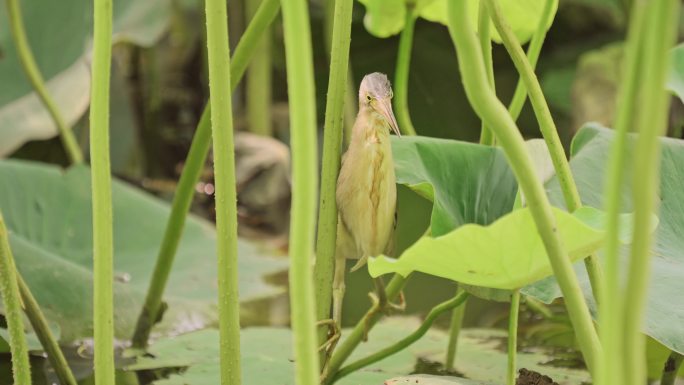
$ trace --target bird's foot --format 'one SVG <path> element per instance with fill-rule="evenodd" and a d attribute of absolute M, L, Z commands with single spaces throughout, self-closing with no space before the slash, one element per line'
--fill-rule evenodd
<path fill-rule="evenodd" d="M 399 292 L 399 301 L 396 303 L 388 301 L 386 296 L 382 295 L 379 296 L 377 293 L 373 292 L 368 293 L 370 299 L 372 303 L 371 309 L 364 320 L 364 330 L 362 339 L 365 343 L 368 338 L 368 334 L 370 327 L 369 322 L 376 314 L 381 312 L 387 315 L 391 314 L 394 311 L 403 312 L 407 308 L 403 291 Z"/>
<path fill-rule="evenodd" d="M 319 347 L 318 352 L 324 352 L 324 360 L 322 364 L 321 379 L 326 378 L 328 373 L 328 364 L 333 351 L 340 339 L 341 335 L 341 331 L 339 326 L 337 322 L 333 319 L 328 319 L 324 320 L 317 321 L 317 327 L 323 326 L 327 326 L 328 328 L 327 340 L 321 345 Z"/>

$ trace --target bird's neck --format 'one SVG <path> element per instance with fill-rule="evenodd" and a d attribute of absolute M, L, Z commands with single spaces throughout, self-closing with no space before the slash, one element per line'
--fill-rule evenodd
<path fill-rule="evenodd" d="M 352 144 L 381 144 L 386 142 L 389 143 L 389 128 L 384 117 L 373 110 L 373 109 L 364 106 L 360 108 L 352 133 L 352 136 L 351 140 Z"/>

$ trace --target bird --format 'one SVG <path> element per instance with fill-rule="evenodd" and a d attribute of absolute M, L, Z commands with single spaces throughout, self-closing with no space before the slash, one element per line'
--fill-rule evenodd
<path fill-rule="evenodd" d="M 400 138 L 401 134 L 392 107 L 391 101 L 393 94 L 390 82 L 385 74 L 377 72 L 365 75 L 360 85 L 358 97 L 359 111 L 354 123 L 350 142 L 347 151 L 343 156 L 336 186 L 336 201 L 338 208 L 338 219 L 334 277 L 333 282 L 333 323 L 340 325 L 343 298 L 345 289 L 346 258 L 359 259 L 351 271 L 355 271 L 365 265 L 369 257 L 391 253 L 394 245 L 394 230 L 396 226 L 396 182 L 391 145 L 390 130 Z M 387 303 L 382 279 L 377 277 L 374 281 L 376 287 L 375 300 L 383 306 Z"/>

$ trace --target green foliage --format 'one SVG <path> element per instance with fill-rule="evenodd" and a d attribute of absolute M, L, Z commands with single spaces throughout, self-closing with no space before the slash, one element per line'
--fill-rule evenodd
<path fill-rule="evenodd" d="M 681 353 L 684 352 L 684 334 L 679 326 L 679 320 L 684 318 L 684 303 L 679 293 L 683 290 L 681 277 L 684 276 L 684 240 L 680 235 L 684 230 L 684 206 L 682 206 L 684 188 L 681 164 L 684 164 L 684 142 L 680 140 L 661 138 L 662 147 L 659 225 L 655 232 L 655 243 L 653 247 L 652 269 L 645 316 L 644 332 L 669 348 Z M 603 198 L 603 186 L 605 179 L 605 169 L 613 136 L 612 130 L 588 124 L 578 132 L 572 146 L 571 167 L 575 176 L 583 203 L 590 205 L 601 205 Z M 560 292 L 554 280 L 549 278 L 524 289 L 525 293 L 546 302 L 550 302 L 555 298 L 560 297 Z M 636 182 L 627 177 L 622 190 L 622 211 L 632 211 L 633 203 L 629 188 L 630 184 Z M 557 181 L 552 180 L 547 185 L 552 203 L 562 208 L 562 196 Z M 591 300 L 591 292 L 584 268 L 580 264 L 576 264 L 575 269 L 587 299 Z M 622 251 L 621 265 L 627 262 L 626 250 Z"/>
<path fill-rule="evenodd" d="M 49 320 L 60 327 L 62 342 L 69 342 L 92 335 L 92 241 L 89 170 L 86 166 L 73 167 L 64 172 L 56 167 L 29 162 L 7 160 L 0 163 L 0 209 L 4 212 L 17 265 Z M 117 338 L 129 338 L 136 320 L 137 312 L 142 305 L 169 210 L 165 203 L 115 180 L 113 184 L 115 299 L 115 330 Z M 163 334 L 196 329 L 212 325 L 216 320 L 216 236 L 213 227 L 204 221 L 190 215 L 179 248 L 175 268 L 171 275 L 165 299 L 170 306 L 156 331 Z M 243 302 L 281 292 L 263 281 L 262 276 L 283 270 L 287 263 L 282 259 L 263 257 L 264 251 L 247 242 L 239 241 L 240 296 Z"/>
<path fill-rule="evenodd" d="M 414 271 L 418 271 L 471 285 L 511 290 L 522 287 L 552 274 L 552 270 L 541 239 L 536 229 L 529 209 L 522 208 L 502 217 L 489 226 L 466 224 L 447 234 L 436 238 L 424 237 L 404 252 L 400 258 L 395 260 L 382 256 L 369 259 L 369 272 L 373 277 L 396 271 L 404 277 Z M 602 227 L 603 213 L 593 208 L 584 207 L 571 214 L 559 209 L 553 209 L 557 227 L 563 243 L 573 261 L 581 259 L 596 251 L 601 245 L 604 235 Z M 630 217 L 626 216 L 623 221 L 627 223 Z"/>
<path fill-rule="evenodd" d="M 89 101 L 90 77 L 88 58 L 92 45 L 92 1 L 82 0 L 71 0 L 56 2 L 47 2 L 36 0 L 20 1 L 29 41 L 39 68 L 48 84 L 48 88 L 68 124 L 72 125 L 87 109 Z M 32 88 L 23 72 L 10 33 L 6 9 L 3 5 L 0 9 L 0 45 L 3 57 L 0 61 L 0 82 L 2 89 L 0 96 L 0 156 L 8 154 L 28 140 L 49 138 L 58 134 L 55 125 L 36 95 L 32 93 Z M 114 42 L 124 42 L 145 46 L 153 45 L 166 29 L 170 15 L 170 0 L 153 0 L 142 2 L 131 0 L 114 1 Z"/>
<path fill-rule="evenodd" d="M 149 355 L 140 357 L 126 370 L 155 369 L 170 367 L 182 367 L 187 369 L 166 379 L 155 381 L 154 385 L 201 385 L 215 383 L 218 375 L 218 347 L 217 330 L 209 329 L 159 341 L 150 347 Z M 286 328 L 249 328 L 242 331 L 244 385 L 275 383 L 285 385 L 294 385 L 294 368 L 292 353 L 292 333 Z M 479 384 L 484 382 L 499 383 L 505 372 L 505 353 L 500 350 L 500 344 L 507 334 L 503 330 L 467 329 L 462 331 L 459 343 L 459 354 L 455 370 Z M 433 365 L 443 358 L 444 341 L 448 338 L 445 332 L 432 329 L 421 339 L 406 349 L 377 363 L 352 374 L 336 383 L 341 385 L 380 384 L 389 378 L 405 375 L 417 371 L 416 360 Z M 400 339 L 417 328 L 420 322 L 417 318 L 390 318 L 380 323 L 373 331 L 368 342 L 361 345 L 349 359 L 353 361 L 374 352 Z M 589 374 L 582 370 L 557 367 L 539 364 L 551 360 L 550 351 L 532 348 L 518 354 L 520 366 L 547 374 L 563 385 L 580 384 L 589 380 Z M 465 382 L 460 385 L 471 385 L 473 382 Z M 343 330 L 343 336 L 348 334 L 348 330 Z M 444 377 L 455 381 L 455 377 Z M 445 383 L 456 385 L 460 382 Z"/>
<path fill-rule="evenodd" d="M 446 25 L 447 0 L 359 0 L 366 8 L 366 15 L 364 19 L 364 25 L 370 33 L 378 37 L 387 37 L 399 33 L 404 27 L 407 8 L 412 7 L 419 16 L 428 20 Z M 547 0 L 502 0 L 501 6 L 516 36 L 521 43 L 525 43 L 531 38 L 542 15 L 542 11 Z M 469 0 L 469 12 L 473 25 L 477 25 L 479 0 Z M 492 39 L 497 42 L 501 42 L 501 38 L 494 27 L 490 28 Z M 554 9 L 557 8 L 557 0 L 549 0 L 554 2 Z"/>
<path fill-rule="evenodd" d="M 670 71 L 666 87 L 684 102 L 684 44 L 682 44 L 677 46 L 670 51 Z"/>

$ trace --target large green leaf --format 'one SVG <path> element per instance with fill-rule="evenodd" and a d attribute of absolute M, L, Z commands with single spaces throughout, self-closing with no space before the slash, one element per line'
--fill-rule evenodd
<path fill-rule="evenodd" d="M 29 162 L 8 160 L 0 162 L 0 208 L 10 230 L 10 242 L 18 267 L 49 320 L 60 326 L 63 341 L 71 341 L 92 335 L 92 247 L 90 173 L 87 167 L 79 166 L 63 171 L 56 167 Z M 113 186 L 115 297 L 115 333 L 118 338 L 129 338 L 144 297 L 169 213 L 166 203 L 115 180 Z M 156 332 L 161 333 L 190 331 L 210 325 L 216 321 L 216 265 L 215 232 L 212 225 L 191 215 L 187 221 L 165 296 L 169 308 Z M 286 265 L 285 259 L 264 257 L 262 250 L 247 242 L 239 241 L 240 296 L 243 301 L 264 297 L 281 291 L 263 282 L 263 275 L 282 271 Z"/>
<path fill-rule="evenodd" d="M 218 383 L 219 373 L 218 334 L 217 330 L 204 330 L 159 341 L 149 348 L 149 355 L 140 357 L 126 370 L 141 370 L 171 367 L 182 367 L 187 369 L 166 379 L 157 381 L 154 385 L 201 385 Z M 241 331 L 241 350 L 244 385 L 272 384 L 287 385 L 294 384 L 294 370 L 292 344 L 292 335 L 289 329 L 275 328 L 248 328 Z M 498 330 L 464 329 L 459 338 L 459 351 L 455 369 L 471 381 L 461 382 L 460 385 L 470 385 L 472 381 L 500 383 L 506 374 L 506 353 L 500 347 L 505 340 L 506 332 Z M 443 360 L 448 336 L 443 331 L 432 329 L 422 338 L 406 349 L 379 362 L 343 378 L 337 383 L 343 385 L 382 384 L 386 379 L 415 372 L 417 359 L 437 362 Z M 416 318 L 395 317 L 383 321 L 374 328 L 367 343 L 359 345 L 350 358 L 350 362 L 375 352 L 398 340 L 418 327 L 420 323 Z M 581 370 L 556 367 L 540 364 L 551 360 L 550 352 L 535 348 L 529 348 L 517 355 L 519 366 L 547 374 L 563 385 L 580 384 L 590 380 L 589 374 Z M 348 330 L 343 330 L 344 337 Z"/>
<path fill-rule="evenodd" d="M 447 0 L 420 0 L 416 1 L 402 0 L 359 0 L 366 8 L 366 15 L 364 19 L 364 25 L 369 32 L 378 37 L 387 37 L 398 33 L 404 28 L 407 3 L 416 8 L 418 15 L 428 20 L 446 25 L 447 5 Z M 519 41 L 524 44 L 531 38 L 539 23 L 546 0 L 499 0 L 503 12 L 506 16 L 508 22 Z M 470 17 L 473 25 L 477 27 L 479 0 L 468 0 Z M 494 41 L 501 42 L 501 38 L 492 24 L 490 30 Z M 554 14 L 559 1 L 554 0 Z"/>
<path fill-rule="evenodd" d="M 523 287 L 552 274 L 552 270 L 544 246 L 529 209 L 524 207 L 504 216 L 489 226 L 470 224 L 464 225 L 445 235 L 436 238 L 424 237 L 404 252 L 398 260 L 382 256 L 371 258 L 368 262 L 370 274 L 375 277 L 389 273 L 398 273 L 405 277 L 412 272 L 417 271 L 449 279 L 470 285 L 509 290 Z M 604 221 L 602 212 L 589 207 L 584 207 L 571 214 L 560 209 L 553 209 L 557 228 L 563 244 L 573 261 L 581 259 L 594 252 L 601 246 L 605 233 L 602 229 Z M 628 222 L 629 216 L 622 222 Z"/>
<path fill-rule="evenodd" d="M 670 71 L 666 87 L 676 95 L 684 102 L 684 43 L 674 48 L 670 51 Z"/>
<path fill-rule="evenodd" d="M 393 138 L 392 144 L 397 183 L 407 186 L 434 203 L 431 222 L 433 236 L 443 235 L 464 224 L 471 223 L 486 225 L 491 223 L 512 209 L 517 189 L 517 184 L 502 151 L 497 148 L 458 141 L 415 136 L 411 137 Z"/>
<path fill-rule="evenodd" d="M 655 244 L 653 245 L 650 281 L 645 319 L 644 332 L 669 348 L 684 354 L 684 331 L 681 327 L 681 321 L 684 317 L 684 298 L 680 295 L 684 288 L 684 236 L 684 167 L 684 141 L 666 138 L 661 138 L 662 147 L 659 224 L 655 234 Z M 598 206 L 602 204 L 605 175 L 613 134 L 611 130 L 593 125 L 582 127 L 573 141 L 571 166 L 583 203 Z M 547 302 L 562 295 L 554 280 L 550 278 L 525 289 L 526 293 Z M 575 268 L 587 299 L 593 308 L 594 302 L 591 293 L 589 281 L 583 264 L 577 263 Z M 546 185 L 553 204 L 563 206 L 562 194 L 555 178 Z M 624 213 L 632 210 L 632 200 L 630 190 L 631 180 L 626 180 L 622 197 Z M 624 266 L 627 256 L 623 255 Z"/>
<path fill-rule="evenodd" d="M 57 105 L 69 124 L 73 124 L 85 111 L 89 102 L 90 77 L 88 56 L 91 49 L 92 31 L 92 2 L 85 0 L 44 1 L 38 0 L 22 0 L 21 6 L 28 39 L 35 56 L 38 66 L 47 82 L 47 86 Z M 2 52 L 0 63 L 0 82 L 2 89 L 0 96 L 0 156 L 6 155 L 28 140 L 50 138 L 57 134 L 56 128 L 45 109 L 38 99 L 23 72 L 10 33 L 6 7 L 0 7 L 0 45 Z M 170 0 L 120 0 L 114 2 L 113 34 L 115 43 L 123 41 L 145 46 L 151 45 L 160 38 L 168 23 L 170 15 Z"/>

